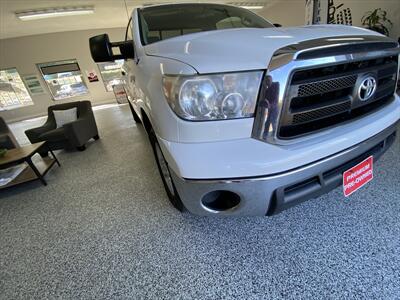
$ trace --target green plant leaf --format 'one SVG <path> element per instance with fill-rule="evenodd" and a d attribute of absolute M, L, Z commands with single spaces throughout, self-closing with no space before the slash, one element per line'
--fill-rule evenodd
<path fill-rule="evenodd" d="M 381 8 L 378 8 L 372 11 L 368 11 L 362 16 L 361 21 L 363 26 L 366 26 L 371 29 L 376 28 L 380 28 L 387 36 L 389 33 L 389 31 L 386 26 L 386 25 L 392 28 L 393 24 L 391 20 L 387 18 L 387 12 Z"/>

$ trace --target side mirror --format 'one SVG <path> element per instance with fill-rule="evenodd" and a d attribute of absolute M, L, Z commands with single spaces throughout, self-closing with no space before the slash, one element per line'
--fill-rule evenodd
<path fill-rule="evenodd" d="M 277 23 L 272 24 L 276 27 L 282 27 L 282 25 L 278 23 Z"/>
<path fill-rule="evenodd" d="M 89 40 L 89 44 L 91 55 L 94 61 L 97 62 L 105 62 L 112 61 L 114 56 L 113 54 L 112 47 L 107 34 L 102 34 L 90 38 Z"/>
<path fill-rule="evenodd" d="M 117 59 L 127 59 L 134 58 L 134 49 L 132 40 L 125 41 L 112 43 L 110 42 L 108 34 L 102 34 L 89 38 L 89 46 L 92 58 L 96 62 L 106 62 L 113 61 Z M 114 55 L 113 50 L 114 47 L 118 47 L 120 54 Z"/>

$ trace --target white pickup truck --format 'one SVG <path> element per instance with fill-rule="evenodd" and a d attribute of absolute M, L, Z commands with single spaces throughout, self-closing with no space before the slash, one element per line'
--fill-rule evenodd
<path fill-rule="evenodd" d="M 106 33 L 90 38 L 90 51 L 95 62 L 103 62 L 122 58 L 126 60 L 123 69 L 130 106 L 135 120 L 142 123 L 148 134 L 166 191 L 172 204 L 180 210 L 185 208 L 194 214 L 205 215 L 270 215 L 311 198 L 315 198 L 343 184 L 343 173 L 368 158 L 376 161 L 393 143 L 400 114 L 400 100 L 396 93 L 400 49 L 398 43 L 384 36 L 365 29 L 336 25 L 307 26 L 292 28 L 279 28 L 248 10 L 228 5 L 197 3 L 185 4 L 158 5 L 134 9 L 128 25 L 124 41 L 111 43 Z"/>

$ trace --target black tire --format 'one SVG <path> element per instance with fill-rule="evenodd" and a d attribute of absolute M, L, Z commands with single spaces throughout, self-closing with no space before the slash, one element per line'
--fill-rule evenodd
<path fill-rule="evenodd" d="M 135 111 L 131 103 L 128 101 L 129 106 L 135 122 L 140 124 L 141 122 L 142 124 L 141 120 Z"/>
<path fill-rule="evenodd" d="M 176 209 L 180 211 L 184 211 L 184 206 L 181 200 L 177 191 L 170 172 L 168 164 L 165 159 L 154 132 L 152 128 L 148 131 L 149 138 L 153 151 L 155 157 L 159 172 L 163 182 L 164 187 L 170 202 Z"/>

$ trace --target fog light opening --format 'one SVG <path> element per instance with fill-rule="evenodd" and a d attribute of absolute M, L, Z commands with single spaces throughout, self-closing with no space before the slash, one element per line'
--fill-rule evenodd
<path fill-rule="evenodd" d="M 202 198 L 201 202 L 204 208 L 211 211 L 216 212 L 221 212 L 235 209 L 239 204 L 241 199 L 239 195 L 233 192 L 221 190 L 213 191 L 208 193 Z"/>

